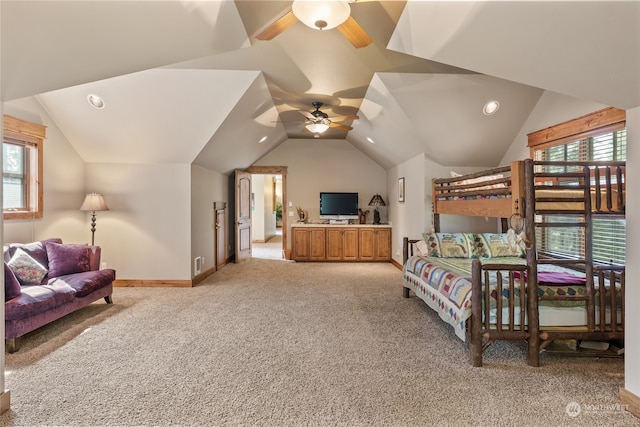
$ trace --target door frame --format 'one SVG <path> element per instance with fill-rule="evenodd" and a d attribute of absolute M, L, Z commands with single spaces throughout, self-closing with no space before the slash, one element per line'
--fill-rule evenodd
<path fill-rule="evenodd" d="M 252 174 L 269 175 L 280 175 L 282 178 L 282 203 L 283 207 L 282 218 L 282 243 L 283 259 L 291 259 L 291 253 L 290 249 L 287 249 L 287 237 L 288 233 L 287 224 L 288 213 L 287 194 L 287 189 L 286 180 L 288 167 L 284 166 L 251 166 L 244 171 Z"/>

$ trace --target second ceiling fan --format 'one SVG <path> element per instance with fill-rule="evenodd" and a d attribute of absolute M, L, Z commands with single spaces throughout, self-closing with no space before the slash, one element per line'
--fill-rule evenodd
<path fill-rule="evenodd" d="M 255 36 L 259 40 L 271 40 L 297 22 L 300 21 L 309 27 L 319 30 L 328 30 L 336 27 L 349 42 L 356 48 L 360 48 L 368 46 L 372 41 L 371 37 L 361 27 L 350 14 L 351 10 L 349 5 L 349 1 L 340 1 L 294 0 L 291 7 L 291 10 L 271 24 L 265 29 Z"/>
<path fill-rule="evenodd" d="M 356 115 L 348 116 L 341 116 L 329 118 L 328 115 L 320 110 L 323 104 L 324 103 L 315 100 L 312 104 L 315 110 L 311 112 L 300 110 L 298 111 L 307 119 L 305 122 L 305 129 L 312 133 L 317 134 L 324 132 L 329 128 L 332 128 L 349 131 L 353 129 L 353 127 L 335 122 L 357 120 L 360 118 Z"/>

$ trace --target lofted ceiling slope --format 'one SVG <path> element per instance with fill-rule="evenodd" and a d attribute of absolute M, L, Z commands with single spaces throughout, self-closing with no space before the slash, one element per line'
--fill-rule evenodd
<path fill-rule="evenodd" d="M 298 22 L 269 42 L 256 40 L 253 36 L 291 7 L 291 1 L 205 1 L 179 0 L 157 1 L 38 1 L 2 0 L 0 7 L 2 101 L 35 95 L 86 162 L 192 163 L 225 174 L 235 168 L 247 167 L 288 138 L 306 139 L 315 144 L 325 139 L 340 139 L 355 146 L 387 170 L 421 153 L 446 166 L 494 166 L 499 162 L 545 89 L 624 108 L 640 105 L 639 2 L 483 2 L 351 1 L 352 16 L 374 40 L 369 46 L 356 50 L 337 30 L 317 31 Z M 303 126 L 304 118 L 298 110 L 312 111 L 312 101 L 321 101 L 328 116 L 358 115 L 361 119 L 346 123 L 354 128 L 350 131 L 330 129 L 317 141 Z M 595 49 L 606 61 L 624 60 L 613 72 L 603 65 L 585 63 Z M 495 116 L 483 116 L 481 108 L 488 99 L 498 99 L 502 106 Z M 85 99 L 90 92 L 103 96 L 107 107 L 93 111 Z"/>

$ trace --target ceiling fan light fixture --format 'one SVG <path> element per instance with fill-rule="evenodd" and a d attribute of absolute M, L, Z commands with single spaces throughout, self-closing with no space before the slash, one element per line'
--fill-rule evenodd
<path fill-rule="evenodd" d="M 334 28 L 344 23 L 350 17 L 350 7 L 347 1 L 330 1 L 308 0 L 294 0 L 292 7 L 293 15 L 308 27 L 319 30 L 326 30 Z"/>
<path fill-rule="evenodd" d="M 306 124 L 305 126 L 307 130 L 315 134 L 319 134 L 325 132 L 329 127 L 329 123 L 325 123 L 324 121 L 322 122 L 318 122 Z"/>

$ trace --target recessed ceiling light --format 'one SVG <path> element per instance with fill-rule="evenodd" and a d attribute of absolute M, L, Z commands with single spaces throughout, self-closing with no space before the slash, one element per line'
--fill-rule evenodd
<path fill-rule="evenodd" d="M 103 99 L 99 96 L 94 94 L 89 94 L 87 97 L 88 102 L 95 108 L 98 109 L 102 109 L 105 107 L 105 103 Z"/>
<path fill-rule="evenodd" d="M 483 108 L 483 113 L 486 115 L 490 115 L 495 114 L 498 110 L 500 105 L 498 101 L 492 100 L 488 102 L 487 102 Z"/>
<path fill-rule="evenodd" d="M 258 143 L 262 143 L 267 140 L 267 136 L 263 136 L 258 142 Z"/>

